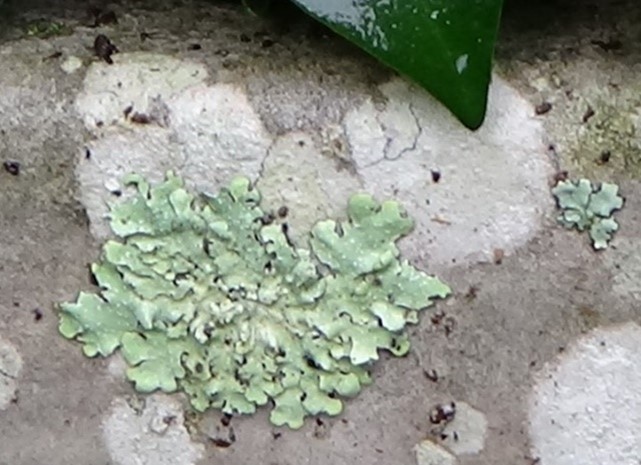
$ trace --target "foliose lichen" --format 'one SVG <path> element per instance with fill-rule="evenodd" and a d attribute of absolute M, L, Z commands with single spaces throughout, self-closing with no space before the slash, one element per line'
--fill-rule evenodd
<path fill-rule="evenodd" d="M 59 36 L 63 36 L 70 35 L 73 31 L 70 27 L 60 22 L 50 21 L 41 18 L 40 20 L 32 21 L 27 24 L 25 28 L 27 36 L 37 37 L 43 39 Z"/>
<path fill-rule="evenodd" d="M 96 294 L 81 292 L 76 302 L 61 304 L 59 331 L 66 337 L 81 340 L 86 356 L 108 356 L 119 348 L 129 366 L 126 374 L 140 392 L 184 390 L 196 411 L 216 408 L 228 413 L 252 413 L 258 407 L 272 402 L 271 422 L 299 428 L 307 415 L 337 415 L 343 408 L 342 398 L 354 396 L 371 381 L 369 370 L 382 349 L 400 357 L 410 350 L 405 325 L 418 322 L 418 312 L 449 293 L 449 287 L 400 260 L 395 241 L 412 229 L 412 222 L 395 202 L 378 203 L 368 195 L 354 195 L 348 203 L 348 220 L 340 223 L 330 220 L 318 222 L 310 233 L 310 250 L 296 247 L 289 240 L 285 226 L 270 221 L 259 207 L 260 196 L 247 179 L 237 178 L 216 196 L 190 194 L 180 179 L 169 172 L 165 181 L 154 188 L 136 174 L 125 180 L 138 189 L 133 199 L 111 206 L 111 228 L 119 239 L 106 242 L 100 262 L 91 267 L 101 291 Z"/>
<path fill-rule="evenodd" d="M 622 208 L 624 200 L 618 193 L 619 188 L 616 184 L 603 183 L 597 188 L 588 179 L 581 179 L 577 181 L 561 181 L 553 188 L 552 193 L 556 197 L 558 206 L 563 210 L 558 219 L 559 223 L 569 229 L 575 228 L 581 231 L 588 230 L 594 249 L 605 249 L 613 235 L 618 229 L 618 223 L 611 217 L 614 211 Z"/>

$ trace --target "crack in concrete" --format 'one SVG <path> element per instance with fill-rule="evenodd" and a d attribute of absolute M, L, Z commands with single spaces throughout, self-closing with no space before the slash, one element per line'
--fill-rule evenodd
<path fill-rule="evenodd" d="M 369 163 L 357 166 L 358 169 L 368 169 L 376 166 L 382 162 L 387 161 L 394 161 L 399 159 L 406 154 L 417 149 L 418 145 L 418 142 L 423 134 L 423 130 L 413 105 L 409 102 L 408 108 L 414 120 L 416 127 L 416 133 L 411 144 L 399 151 L 397 155 L 393 157 L 389 155 L 389 148 L 393 140 L 394 139 L 386 135 L 386 141 L 382 157 Z M 384 132 L 386 131 L 385 125 L 378 120 L 382 112 L 378 112 L 375 119 Z M 348 144 L 350 144 L 350 153 L 351 151 L 351 144 L 348 137 Z M 347 132 L 342 124 L 341 126 L 346 134 Z"/>
<path fill-rule="evenodd" d="M 0 375 L 13 380 L 17 379 L 17 376 L 14 376 L 10 374 L 1 367 L 0 368 Z"/>
<path fill-rule="evenodd" d="M 413 105 L 409 102 L 408 108 L 414 120 L 416 127 L 417 131 L 415 136 L 411 145 L 403 149 L 394 157 L 388 157 L 388 153 L 385 152 L 384 158 L 391 161 L 400 159 L 404 155 L 409 152 L 416 150 L 418 142 L 423 133 L 423 129 L 420 124 L 419 119 L 415 112 Z"/>
<path fill-rule="evenodd" d="M 268 159 L 269 158 L 274 147 L 276 145 L 277 139 L 276 137 L 272 137 L 271 141 L 265 152 L 265 154 L 261 160 L 257 178 L 254 182 L 255 184 L 264 177 L 264 173 L 266 168 L 265 165 Z"/>

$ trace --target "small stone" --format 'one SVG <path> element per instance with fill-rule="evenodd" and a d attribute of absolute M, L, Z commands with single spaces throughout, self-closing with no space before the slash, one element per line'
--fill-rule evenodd
<path fill-rule="evenodd" d="M 118 180 L 114 178 L 110 178 L 106 180 L 105 179 L 104 185 L 106 189 L 110 192 L 114 192 L 115 191 L 120 190 L 120 184 Z"/>
<path fill-rule="evenodd" d="M 60 66 L 63 72 L 70 74 L 82 68 L 83 64 L 81 59 L 75 56 L 69 56 L 62 62 Z"/>
<path fill-rule="evenodd" d="M 543 102 L 535 107 L 535 114 L 538 115 L 543 115 L 549 112 L 552 108 L 552 104 L 548 102 Z"/>
<path fill-rule="evenodd" d="M 278 210 L 278 212 L 277 213 L 280 218 L 284 218 L 287 216 L 288 212 L 288 207 L 286 206 L 281 206 Z"/>
<path fill-rule="evenodd" d="M 504 258 L 505 254 L 504 250 L 500 248 L 495 248 L 493 251 L 494 264 L 500 265 L 502 262 Z"/>
<path fill-rule="evenodd" d="M 443 430 L 443 443 L 451 451 L 458 455 L 465 454 L 475 454 L 481 452 L 485 445 L 488 424 L 485 415 L 464 402 L 457 402 L 456 416 L 449 422 L 448 422 Z"/>
<path fill-rule="evenodd" d="M 149 426 L 152 431 L 157 434 L 161 435 L 165 433 L 170 426 L 171 422 L 166 420 L 167 416 L 162 414 L 161 412 L 157 412 L 150 421 Z"/>

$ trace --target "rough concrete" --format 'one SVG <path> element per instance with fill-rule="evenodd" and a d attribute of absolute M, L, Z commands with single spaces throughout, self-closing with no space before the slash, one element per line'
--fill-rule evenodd
<path fill-rule="evenodd" d="M 531 117 L 531 105 L 497 75 L 490 90 L 491 104 L 483 128 L 472 134 L 451 118 L 447 111 L 401 80 L 392 80 L 379 88 L 388 101 L 383 109 L 377 109 L 371 100 L 347 113 L 344 124 L 354 163 L 366 189 L 382 197 L 391 196 L 400 199 L 417 222 L 416 233 L 406 240 L 406 251 L 420 252 L 420 258 L 433 265 L 491 261 L 497 248 L 508 254 L 528 241 L 539 230 L 544 214 L 552 208 L 547 179 L 552 173 L 550 161 L 546 156 L 540 123 Z"/>
<path fill-rule="evenodd" d="M 119 465 L 160 465 L 180 464 L 193 465 L 203 456 L 203 445 L 192 442 L 184 425 L 184 417 L 180 402 L 164 395 L 150 395 L 138 406 L 123 398 L 114 399 L 110 413 L 103 425 L 105 443 L 114 462 Z"/>
<path fill-rule="evenodd" d="M 638 388 L 641 383 L 641 365 L 638 353 L 641 342 L 641 326 L 632 323 L 608 328 L 596 329 L 572 344 L 566 355 L 545 367 L 540 373 L 531 398 L 530 419 L 530 432 L 535 452 L 542 462 L 557 465 L 615 463 L 629 465 L 638 464 L 641 450 L 641 434 L 637 426 L 641 423 L 641 399 L 638 394 Z"/>
<path fill-rule="evenodd" d="M 638 70 L 641 9 L 633 2 L 598 4 L 565 0 L 526 6 L 507 4 L 486 126 L 474 134 L 465 130 L 429 96 L 322 29 L 249 19 L 231 3 L 164 5 L 113 4 L 120 23 L 91 29 L 84 4 L 24 4 L 0 35 L 0 159 L 20 162 L 17 177 L 0 168 L 0 341 L 8 341 L 23 362 L 10 401 L 0 412 L 0 465 L 130 463 L 121 451 L 133 449 L 136 463 L 300 464 L 406 464 L 423 463 L 563 465 L 555 438 L 559 428 L 544 421 L 567 410 L 567 399 L 589 408 L 611 397 L 638 406 L 638 381 L 632 369 L 618 386 L 580 391 L 581 370 L 603 364 L 593 337 L 612 338 L 611 367 L 636 366 L 633 322 L 640 323 L 641 204 Z M 74 298 L 77 291 L 92 289 L 87 270 L 105 236 L 105 202 L 118 201 L 119 175 L 134 168 L 156 180 L 169 168 L 182 173 L 192 188 L 213 190 L 237 172 L 254 178 L 271 209 L 287 204 L 292 235 L 302 242 L 309 226 L 322 217 L 342 215 L 347 196 L 358 189 L 398 198 L 416 220 L 417 230 L 402 243 L 403 253 L 418 266 L 438 274 L 455 292 L 411 329 L 412 351 L 404 359 L 383 358 L 374 368 L 375 383 L 349 402 L 342 416 L 308 421 L 299 432 L 272 427 L 264 410 L 251 417 L 224 419 L 220 413 L 192 414 L 181 396 L 136 396 L 122 376 L 122 360 L 85 359 L 77 345 L 61 338 L 56 331 L 55 303 Z M 619 181 L 627 206 L 615 216 L 622 226 L 608 250 L 594 253 L 586 237 L 558 228 L 549 187 L 553 173 L 562 169 L 597 180 Z M 600 445 L 602 464 L 636 463 L 635 433 L 624 421 L 602 431 L 632 440 L 632 449 L 617 452 L 618 441 Z M 71 34 L 45 39 L 25 37 L 24 22 L 42 16 L 66 22 Z M 89 49 L 97 32 L 106 33 L 121 48 L 111 67 L 95 58 Z M 151 432 L 149 405 L 172 412 L 179 421 L 164 435 Z M 595 426 L 587 414 L 564 430 L 568 444 L 579 447 Z M 436 431 L 429 412 L 454 401 L 462 413 Z M 531 401 L 557 392 L 546 377 L 551 372 L 565 387 L 553 401 Z M 135 111 L 150 115 L 150 125 L 130 121 Z M 550 112 L 536 116 L 534 107 L 544 101 L 553 103 Z M 624 323 L 624 336 L 607 328 Z M 595 114 L 586 118 L 587 103 Z"/>
<path fill-rule="evenodd" d="M 456 464 L 456 457 L 441 446 L 429 440 L 423 440 L 415 448 L 417 465 L 452 465 Z"/>
<path fill-rule="evenodd" d="M 0 410 L 4 409 L 12 402 L 17 402 L 18 377 L 22 368 L 22 361 L 20 355 L 13 346 L 7 341 L 0 339 Z"/>

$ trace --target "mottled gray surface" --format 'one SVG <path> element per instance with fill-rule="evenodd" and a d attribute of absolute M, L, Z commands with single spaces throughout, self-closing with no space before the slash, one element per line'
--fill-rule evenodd
<path fill-rule="evenodd" d="M 289 465 L 330 463 L 360 465 L 414 464 L 413 446 L 430 436 L 429 412 L 437 402 L 464 401 L 487 417 L 485 448 L 477 455 L 460 455 L 458 464 L 532 464 L 527 418 L 533 382 L 540 367 L 562 354 L 575 338 L 601 325 L 641 320 L 638 277 L 641 273 L 641 184 L 639 180 L 639 94 L 638 90 L 640 8 L 633 2 L 592 3 L 568 1 L 508 8 L 497 54 L 499 73 L 532 107 L 548 99 L 554 103 L 550 113 L 535 118 L 544 128 L 539 157 L 547 163 L 601 180 L 617 180 L 628 201 L 617 217 L 622 227 L 610 250 L 596 254 L 586 238 L 556 227 L 551 199 L 522 243 L 499 237 L 514 248 L 500 263 L 467 261 L 438 267 L 439 276 L 451 285 L 455 294 L 435 309 L 444 312 L 453 328 L 449 335 L 426 314 L 412 331 L 413 351 L 400 361 L 384 356 L 374 370 L 375 384 L 349 403 L 343 416 L 318 422 L 311 420 L 298 432 L 271 427 L 264 410 L 253 417 L 232 419 L 236 443 L 222 449 L 207 437 L 222 434 L 218 412 L 195 418 L 188 414 L 185 421 L 194 441 L 204 442 L 204 463 Z M 24 364 L 16 380 L 17 396 L 0 414 L 0 465 L 120 464 L 119 456 L 109 453 L 113 408 L 134 392 L 125 381 L 109 373 L 109 360 L 83 358 L 79 346 L 57 336 L 54 303 L 73 298 L 78 290 L 91 288 L 86 265 L 98 255 L 100 242 L 91 237 L 76 165 L 84 162 L 84 147 L 110 136 L 87 129 L 74 103 L 88 67 L 67 75 L 59 64 L 73 54 L 89 65 L 95 29 L 89 29 L 84 5 L 46 3 L 40 11 L 18 12 L 0 40 L 0 159 L 21 162 L 19 177 L 0 170 L 0 337 L 18 350 Z M 315 190 L 277 189 L 283 168 L 314 178 L 309 169 L 300 171 L 288 153 L 297 133 L 319 149 L 303 153 L 308 167 L 316 156 L 328 157 L 313 172 L 329 181 L 335 175 L 339 188 L 367 185 L 345 157 L 328 127 L 340 125 L 345 114 L 369 101 L 379 107 L 389 103 L 379 86 L 393 75 L 354 48 L 308 25 L 287 28 L 283 25 L 250 21 L 227 3 L 162 8 L 152 14 L 142 2 L 135 6 L 113 5 L 120 19 L 119 25 L 102 28 L 123 51 L 149 51 L 202 62 L 210 70 L 210 84 L 240 85 L 269 134 L 283 148 L 261 168 L 265 190 L 303 206 Z M 73 35 L 42 40 L 22 38 L 21 20 L 51 14 L 75 27 Z M 594 119 L 582 124 L 585 104 L 612 112 L 624 126 L 598 123 L 604 113 L 597 111 Z M 327 203 L 300 219 L 301 227 L 342 207 Z M 411 258 L 431 271 L 429 259 L 422 250 L 407 248 Z M 612 163 L 596 164 L 601 148 L 612 151 Z M 457 183 L 487 183 L 481 171 Z M 620 40 L 623 46 L 605 51 L 603 43 Z M 200 52 L 187 50 L 190 42 L 202 44 Z M 459 155 L 464 166 L 465 152 L 475 147 L 463 145 Z M 276 41 L 270 48 L 261 46 L 265 37 Z M 435 382 L 425 375 L 433 369 L 439 374 Z M 141 43 L 140 32 L 150 32 L 151 38 Z M 59 50 L 64 57 L 42 60 Z M 549 182 L 540 172 L 534 181 Z M 605 139 L 621 145 L 602 145 Z M 244 32 L 251 41 L 238 39 Z"/>

